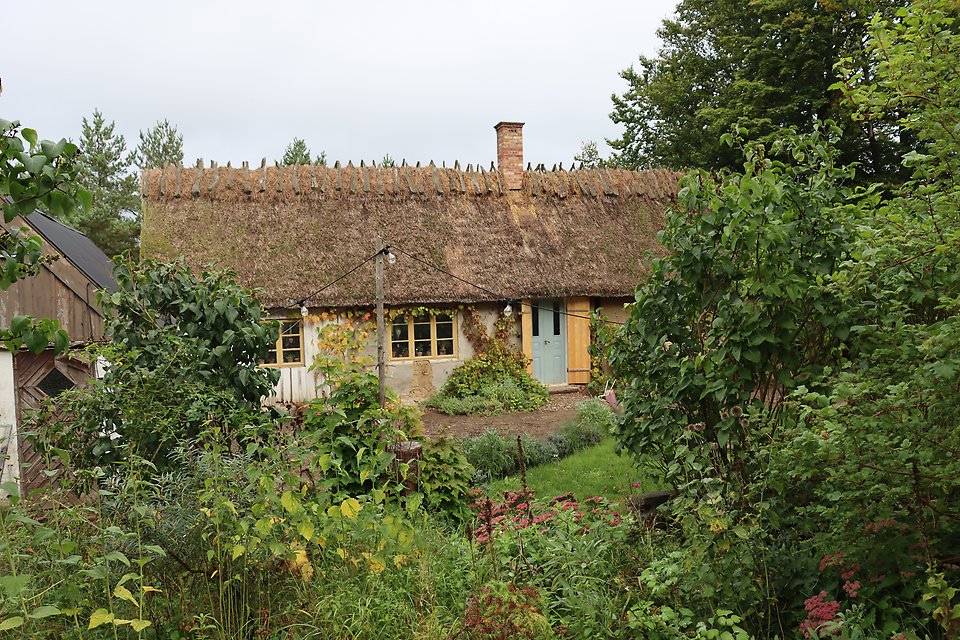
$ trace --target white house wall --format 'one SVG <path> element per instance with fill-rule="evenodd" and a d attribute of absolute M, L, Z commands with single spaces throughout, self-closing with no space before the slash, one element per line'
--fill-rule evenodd
<path fill-rule="evenodd" d="M 264 403 L 269 404 L 287 404 L 308 402 L 319 395 L 317 388 L 320 383 L 319 376 L 309 369 L 318 354 L 317 345 L 318 330 L 328 322 L 322 321 L 318 322 L 307 317 L 303 324 L 303 335 L 304 365 L 298 366 L 277 367 L 280 377 L 273 395 L 265 398 Z"/>
<path fill-rule="evenodd" d="M 456 317 L 457 358 L 439 358 L 393 361 L 387 357 L 387 385 L 405 400 L 419 401 L 428 397 L 441 387 L 455 368 L 461 363 L 474 355 L 474 350 L 464 331 L 463 313 L 457 312 Z M 265 399 L 268 404 L 306 403 L 322 394 L 317 388 L 323 381 L 308 369 L 318 354 L 317 339 L 319 329 L 329 321 L 319 322 L 313 321 L 309 315 L 304 324 L 304 366 L 290 367 L 279 367 L 280 377 L 275 394 Z M 502 305 L 479 304 L 474 306 L 491 334 Z M 374 331 L 362 353 L 374 362 L 376 357 L 376 336 Z M 519 319 L 509 339 L 513 347 L 520 348 Z"/>
<path fill-rule="evenodd" d="M 0 482 L 17 481 L 19 474 L 19 466 L 16 412 L 16 392 L 14 382 L 13 354 L 8 351 L 0 349 Z"/>

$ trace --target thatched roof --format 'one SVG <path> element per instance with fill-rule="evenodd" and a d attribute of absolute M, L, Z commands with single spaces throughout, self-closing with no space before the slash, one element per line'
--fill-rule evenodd
<path fill-rule="evenodd" d="M 180 168 L 146 171 L 143 177 L 142 255 L 170 260 L 182 255 L 195 269 L 214 264 L 235 270 L 244 286 L 261 288 L 260 300 L 269 307 L 290 307 L 374 253 L 376 233 L 381 232 L 386 243 L 397 246 L 496 294 L 486 293 L 400 255 L 395 265 L 387 266 L 386 295 L 387 304 L 458 302 L 564 296 L 629 296 L 643 275 L 645 251 L 661 252 L 655 234 L 664 226 L 666 205 L 675 197 L 679 174 L 662 170 L 635 172 L 611 169 L 568 171 L 525 171 L 521 191 L 507 191 L 500 172 L 467 166 L 466 170 L 433 167 L 342 167 Z M 363 306 L 374 301 L 374 271 L 372 262 L 333 287 L 306 300 L 309 306 Z"/>

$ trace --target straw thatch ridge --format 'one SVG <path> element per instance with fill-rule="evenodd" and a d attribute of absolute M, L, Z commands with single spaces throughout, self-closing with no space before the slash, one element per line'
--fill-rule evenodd
<path fill-rule="evenodd" d="M 486 293 L 402 256 L 387 270 L 386 297 L 389 304 L 434 303 L 570 296 L 628 296 L 644 274 L 646 250 L 661 253 L 655 236 L 665 223 L 665 209 L 676 196 L 679 173 L 662 170 L 635 172 L 616 169 L 524 172 L 522 189 L 509 192 L 499 171 L 471 171 L 434 167 L 356 167 L 351 164 L 346 167 L 170 167 L 143 173 L 142 254 L 163 260 L 183 256 L 195 269 L 214 264 L 235 270 L 244 285 L 261 289 L 260 298 L 268 307 L 290 307 L 374 253 L 376 235 L 496 294 Z M 361 306 L 373 303 L 373 267 L 370 263 L 340 283 L 306 300 L 310 306 Z"/>

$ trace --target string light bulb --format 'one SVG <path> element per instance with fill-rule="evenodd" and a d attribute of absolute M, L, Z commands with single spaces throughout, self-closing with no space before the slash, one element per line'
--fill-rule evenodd
<path fill-rule="evenodd" d="M 388 248 L 386 258 L 387 262 L 390 266 L 395 264 L 397 259 L 395 254 L 391 251 Z"/>
<path fill-rule="evenodd" d="M 302 317 L 304 317 L 308 316 L 309 312 L 309 311 L 305 303 L 306 302 L 301 302 L 300 307 L 300 312 Z"/>
<path fill-rule="evenodd" d="M 505 317 L 509 317 L 512 315 L 513 311 L 512 305 L 508 302 L 506 306 L 504 307 L 503 312 L 503 313 Z"/>

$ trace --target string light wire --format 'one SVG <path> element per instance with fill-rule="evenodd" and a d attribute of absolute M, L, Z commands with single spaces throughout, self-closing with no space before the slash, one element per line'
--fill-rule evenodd
<path fill-rule="evenodd" d="M 501 294 L 458 276 L 425 259 L 394 244 L 389 244 L 384 246 L 382 250 L 374 253 L 352 268 L 326 284 L 322 287 L 301 299 L 291 306 L 299 306 L 305 309 L 306 301 L 341 281 L 381 254 L 389 256 L 392 249 L 423 265 L 439 272 L 446 276 L 479 290 L 501 300 L 508 300 L 508 306 L 513 303 L 540 311 L 551 312 L 578 319 L 593 320 L 591 317 L 551 308 L 547 308 L 534 304 L 515 299 Z M 609 325 L 624 326 L 624 323 L 614 321 L 606 319 L 599 320 Z"/>
<path fill-rule="evenodd" d="M 423 265 L 431 268 L 447 276 L 491 295 L 499 299 L 506 300 L 517 303 L 528 308 L 558 313 L 565 316 L 582 319 L 592 320 L 591 317 L 550 308 L 546 308 L 502 295 L 489 289 L 460 277 L 414 254 L 403 249 L 395 244 L 391 244 L 390 248 L 410 258 Z M 624 326 L 624 323 L 617 322 L 605 319 L 600 319 L 603 323 L 619 326 Z"/>
<path fill-rule="evenodd" d="M 373 254 L 349 270 L 323 286 L 319 289 L 299 300 L 290 306 L 297 306 L 304 307 L 309 299 L 324 291 L 353 273 L 382 253 L 386 254 L 389 250 L 389 247 L 384 247 L 384 249 Z"/>

